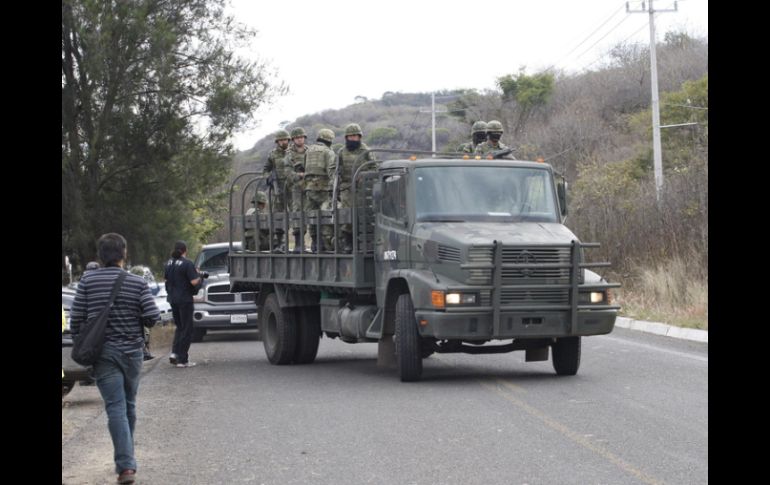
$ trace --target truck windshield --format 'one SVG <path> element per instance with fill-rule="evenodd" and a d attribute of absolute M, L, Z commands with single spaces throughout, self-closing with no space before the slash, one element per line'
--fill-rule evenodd
<path fill-rule="evenodd" d="M 543 169 L 503 166 L 499 167 L 481 166 L 436 166 L 416 168 L 414 174 L 416 197 L 416 221 L 421 222 L 471 222 L 478 221 L 501 222 L 559 222 L 549 171 Z"/>

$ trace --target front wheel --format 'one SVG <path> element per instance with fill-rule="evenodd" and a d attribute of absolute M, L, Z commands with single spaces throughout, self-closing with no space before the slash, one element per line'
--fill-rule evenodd
<path fill-rule="evenodd" d="M 395 327 L 395 338 L 396 354 L 401 381 L 406 382 L 416 381 L 420 380 L 422 372 L 422 358 L 421 341 L 417 326 L 413 304 L 409 294 L 403 294 L 399 296 L 396 304 Z"/>
<path fill-rule="evenodd" d="M 562 338 L 557 338 L 555 343 L 552 346 L 552 363 L 557 375 L 576 375 L 580 365 L 581 345 L 581 337 L 566 337 Z"/>
<path fill-rule="evenodd" d="M 271 364 L 278 365 L 283 365 L 291 363 L 295 356 L 296 348 L 296 338 L 297 328 L 294 308 L 281 309 L 276 293 L 268 295 L 262 308 L 260 328 L 266 354 Z"/>

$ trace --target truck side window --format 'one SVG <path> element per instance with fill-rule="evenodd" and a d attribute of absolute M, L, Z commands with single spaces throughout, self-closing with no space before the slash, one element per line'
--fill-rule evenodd
<path fill-rule="evenodd" d="M 405 199 L 405 186 L 406 178 L 400 174 L 388 175 L 384 177 L 383 181 L 382 214 L 387 217 L 402 220 L 406 220 Z"/>

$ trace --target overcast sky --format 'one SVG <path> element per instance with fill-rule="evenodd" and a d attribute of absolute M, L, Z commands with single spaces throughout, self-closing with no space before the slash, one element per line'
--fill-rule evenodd
<path fill-rule="evenodd" d="M 379 99 L 384 92 L 427 92 L 446 89 L 466 88 L 493 89 L 496 77 L 517 72 L 522 65 L 531 74 L 554 65 L 571 73 L 599 66 L 609 48 L 619 42 L 649 42 L 648 13 L 626 14 L 625 1 L 613 0 L 489 0 L 483 1 L 461 0 L 428 1 L 408 0 L 371 1 L 363 0 L 298 0 L 278 1 L 232 0 L 232 10 L 237 20 L 259 30 L 251 55 L 270 63 L 290 89 L 289 94 L 276 99 L 274 104 L 255 113 L 260 126 L 237 134 L 233 140 L 237 150 L 249 149 L 262 137 L 278 129 L 279 122 L 328 109 L 339 109 L 353 103 L 356 96 Z M 708 36 L 708 0 L 679 0 L 677 12 L 659 13 L 655 19 L 656 37 L 660 41 L 668 30 L 684 30 L 696 36 Z M 654 0 L 655 9 L 673 8 L 673 0 Z M 632 0 L 630 8 L 640 10 L 641 2 Z"/>

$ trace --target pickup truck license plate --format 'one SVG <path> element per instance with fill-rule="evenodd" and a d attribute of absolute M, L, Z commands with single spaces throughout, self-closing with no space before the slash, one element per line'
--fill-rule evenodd
<path fill-rule="evenodd" d="M 230 320 L 231 324 L 246 324 L 247 322 L 247 315 L 243 314 L 235 314 L 231 315 Z"/>

